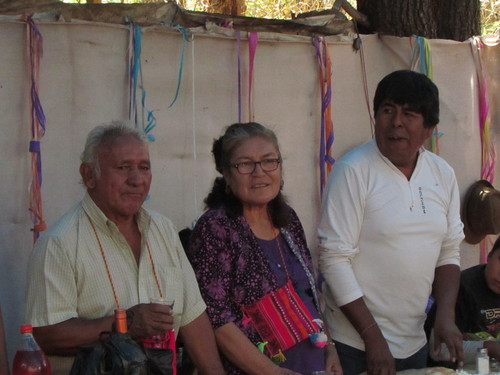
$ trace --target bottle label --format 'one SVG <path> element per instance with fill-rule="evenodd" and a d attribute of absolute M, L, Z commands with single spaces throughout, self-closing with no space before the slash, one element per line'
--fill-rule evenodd
<path fill-rule="evenodd" d="M 477 373 L 481 375 L 485 375 L 489 374 L 489 357 L 487 356 L 478 356 L 476 361 L 477 365 Z"/>
<path fill-rule="evenodd" d="M 175 334 L 173 330 L 171 331 L 167 331 L 162 334 L 157 335 L 140 340 L 144 347 L 158 348 L 169 349 L 175 349 Z"/>

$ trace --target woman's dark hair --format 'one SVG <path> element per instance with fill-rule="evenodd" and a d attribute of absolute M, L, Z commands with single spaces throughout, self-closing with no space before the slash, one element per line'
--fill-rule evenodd
<path fill-rule="evenodd" d="M 423 115 L 425 127 L 433 127 L 439 123 L 439 91 L 437 87 L 428 77 L 423 74 L 408 70 L 399 70 L 389 74 L 380 81 L 377 87 L 373 102 L 375 115 L 385 100 L 390 100 L 399 105 L 408 105 L 411 110 Z"/>
<path fill-rule="evenodd" d="M 254 137 L 261 137 L 271 141 L 280 155 L 278 142 L 275 133 L 271 130 L 258 123 L 252 122 L 247 123 L 236 123 L 231 125 L 226 128 L 224 134 L 213 142 L 212 153 L 214 158 L 216 169 L 219 173 L 223 174 L 230 171 L 230 160 L 234 152 L 244 141 Z M 204 201 L 206 208 L 211 209 L 223 207 L 230 218 L 235 218 L 243 214 L 243 207 L 241 202 L 229 189 L 223 177 L 217 177 L 214 182 L 212 189 Z M 279 228 L 287 225 L 290 219 L 289 210 L 286 200 L 280 189 L 278 194 L 268 205 L 269 214 L 274 225 Z"/>

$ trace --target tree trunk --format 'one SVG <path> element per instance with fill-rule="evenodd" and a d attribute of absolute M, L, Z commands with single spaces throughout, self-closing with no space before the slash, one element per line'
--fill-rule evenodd
<path fill-rule="evenodd" d="M 479 0 L 440 0 L 441 4 L 440 11 L 440 16 L 439 33 L 438 38 L 451 39 L 459 41 L 463 41 L 473 36 L 481 35 L 481 22 L 480 15 L 481 5 Z"/>
<path fill-rule="evenodd" d="M 359 28 L 361 32 L 375 32 L 398 36 L 407 36 L 416 35 L 428 38 L 453 39 L 461 42 L 472 36 L 480 34 L 480 0 L 357 0 L 357 10 L 369 17 L 370 29 Z"/>
<path fill-rule="evenodd" d="M 234 16 L 240 16 L 244 15 L 245 11 L 245 0 L 207 0 L 208 6 L 206 11 L 212 13 L 217 13 Z"/>

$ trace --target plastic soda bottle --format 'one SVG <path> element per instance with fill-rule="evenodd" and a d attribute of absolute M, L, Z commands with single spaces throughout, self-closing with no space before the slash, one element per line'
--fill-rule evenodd
<path fill-rule="evenodd" d="M 14 357 L 12 375 L 52 375 L 50 363 L 44 353 L 36 342 L 32 334 L 32 325 L 23 325 L 19 328 L 22 335 L 22 342 Z"/>

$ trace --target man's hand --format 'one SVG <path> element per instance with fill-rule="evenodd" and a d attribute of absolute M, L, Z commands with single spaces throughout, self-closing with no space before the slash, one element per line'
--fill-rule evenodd
<path fill-rule="evenodd" d="M 449 264 L 436 268 L 433 286 L 433 293 L 436 303 L 436 316 L 434 326 L 434 348 L 429 348 L 438 356 L 443 342 L 446 345 L 450 353 L 450 358 L 452 362 L 456 362 L 462 368 L 464 360 L 462 335 L 455 323 L 455 306 L 460 280 L 460 269 L 457 265 Z"/>
<path fill-rule="evenodd" d="M 166 305 L 156 304 L 150 303 L 152 304 L 139 304 L 127 309 L 128 331 L 132 338 L 137 339 L 148 337 L 160 334 L 173 328 L 174 319 L 172 313 L 172 309 Z"/>
<path fill-rule="evenodd" d="M 395 375 L 395 361 L 391 353 L 387 342 L 362 297 L 340 307 L 342 311 L 359 333 L 361 338 L 364 340 L 367 365 L 367 371 L 368 375 Z"/>
<path fill-rule="evenodd" d="M 432 349 L 436 357 L 439 356 L 441 349 L 441 343 L 444 343 L 447 347 L 450 354 L 450 358 L 451 362 L 457 362 L 460 367 L 463 367 L 464 354 L 463 351 L 463 336 L 455 324 L 451 319 L 441 320 L 443 321 L 436 321 L 433 332 L 434 336 L 434 344 Z"/>
<path fill-rule="evenodd" d="M 496 341 L 485 341 L 483 345 L 483 347 L 487 349 L 488 351 L 488 355 L 492 358 L 496 359 L 497 361 L 500 360 L 500 342 Z"/>
<path fill-rule="evenodd" d="M 367 375 L 393 375 L 396 373 L 395 368 L 395 361 L 389 349 L 387 342 L 383 336 L 378 326 L 376 326 L 367 331 L 364 336 L 367 367 Z"/>

